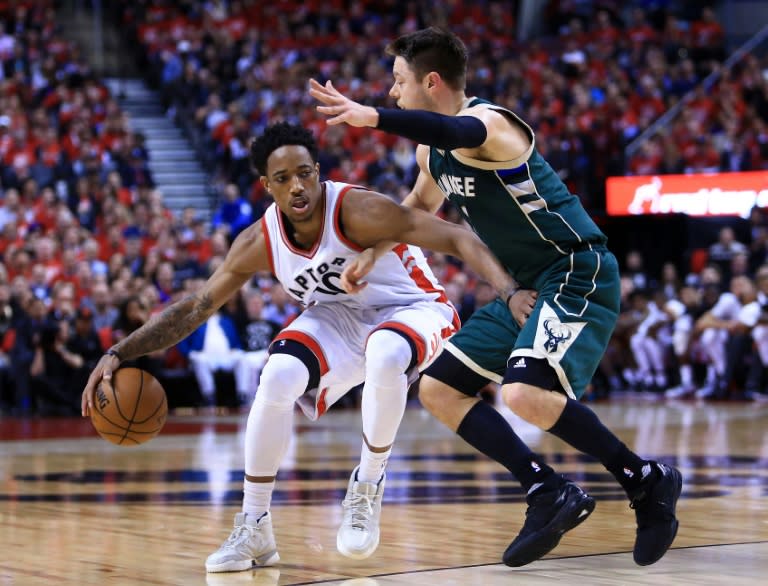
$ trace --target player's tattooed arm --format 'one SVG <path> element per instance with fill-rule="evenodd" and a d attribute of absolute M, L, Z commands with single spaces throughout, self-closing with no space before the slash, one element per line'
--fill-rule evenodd
<path fill-rule="evenodd" d="M 110 349 L 100 360 L 94 368 L 90 375 L 81 397 L 81 414 L 86 418 L 92 411 L 95 392 L 99 384 L 111 385 L 112 374 L 123 361 L 137 358 L 143 355 L 167 348 L 179 342 L 191 333 L 212 315 L 224 302 L 217 303 L 216 289 L 209 288 L 187 297 L 169 306 L 159 314 L 153 317 L 142 326 Z M 226 291 L 227 286 L 243 285 L 238 277 L 228 284 L 225 279 L 224 287 L 218 288 Z"/>
<path fill-rule="evenodd" d="M 133 359 L 143 355 L 168 348 L 183 340 L 205 322 L 259 270 L 266 270 L 270 268 L 261 222 L 253 224 L 238 235 L 224 261 L 213 274 L 195 293 L 172 304 L 112 348 L 117 354 L 121 361 Z"/>
<path fill-rule="evenodd" d="M 144 325 L 112 348 L 119 353 L 122 360 L 131 360 L 150 353 L 170 347 L 185 338 L 206 321 L 216 310 L 210 293 L 206 292 L 196 295 L 191 295 L 169 306 L 159 314 L 153 317 Z"/>

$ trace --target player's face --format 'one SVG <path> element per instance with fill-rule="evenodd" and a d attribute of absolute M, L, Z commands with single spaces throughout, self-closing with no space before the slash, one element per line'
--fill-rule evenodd
<path fill-rule="evenodd" d="M 267 160 L 267 175 L 260 178 L 263 184 L 273 197 L 277 205 L 292 223 L 309 221 L 313 216 L 322 192 L 319 176 L 319 165 L 313 161 L 309 152 L 304 146 L 294 145 L 287 145 L 274 150 Z"/>
<path fill-rule="evenodd" d="M 394 82 L 388 94 L 397 101 L 398 108 L 406 109 L 416 109 L 433 110 L 433 105 L 426 91 L 426 76 L 423 80 L 418 80 L 414 72 L 404 58 L 398 56 L 394 59 L 393 72 Z"/>

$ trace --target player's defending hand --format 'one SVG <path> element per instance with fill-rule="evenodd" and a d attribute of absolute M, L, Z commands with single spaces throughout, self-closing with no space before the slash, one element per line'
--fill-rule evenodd
<path fill-rule="evenodd" d="M 379 115 L 375 108 L 357 103 L 340 93 L 329 80 L 323 85 L 311 78 L 309 94 L 324 105 L 317 107 L 317 111 L 333 117 L 327 119 L 327 125 L 334 125 L 345 123 L 357 127 L 376 127 L 379 120 Z"/>
<path fill-rule="evenodd" d="M 101 358 L 91 373 L 84 390 L 82 394 L 81 403 L 81 413 L 84 418 L 89 415 L 93 405 L 93 400 L 96 389 L 100 383 L 111 386 L 111 382 L 113 371 L 119 367 L 120 361 L 115 355 L 105 354 Z"/>
<path fill-rule="evenodd" d="M 514 294 L 507 298 L 507 303 L 508 307 L 513 316 L 520 326 L 523 327 L 527 321 L 535 305 L 538 294 L 537 291 L 528 289 L 518 289 Z"/>
<path fill-rule="evenodd" d="M 357 293 L 363 289 L 368 284 L 361 280 L 364 276 L 368 274 L 373 267 L 376 261 L 375 256 L 375 252 L 373 248 L 368 248 L 362 252 L 347 265 L 342 272 L 340 279 L 340 285 L 347 293 L 352 294 Z"/>

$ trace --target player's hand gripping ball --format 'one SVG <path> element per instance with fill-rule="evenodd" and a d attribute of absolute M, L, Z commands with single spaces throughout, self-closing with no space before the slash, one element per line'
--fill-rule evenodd
<path fill-rule="evenodd" d="M 147 372 L 137 368 L 127 367 L 116 370 L 112 376 L 112 388 L 102 383 L 97 388 L 94 397 L 94 405 L 90 412 L 92 424 L 101 437 L 114 444 L 121 445 L 137 445 L 147 442 L 158 434 L 166 422 L 168 410 L 166 394 L 160 382 Z"/>

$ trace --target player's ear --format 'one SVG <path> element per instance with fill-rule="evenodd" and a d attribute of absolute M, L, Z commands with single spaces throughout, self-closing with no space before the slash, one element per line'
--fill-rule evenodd
<path fill-rule="evenodd" d="M 262 176 L 259 177 L 259 180 L 262 185 L 267 192 L 269 192 L 269 183 L 266 177 L 262 175 Z"/>
<path fill-rule="evenodd" d="M 437 86 L 440 79 L 439 73 L 432 71 L 434 72 L 430 72 L 425 76 L 426 86 L 429 89 L 433 88 Z"/>

